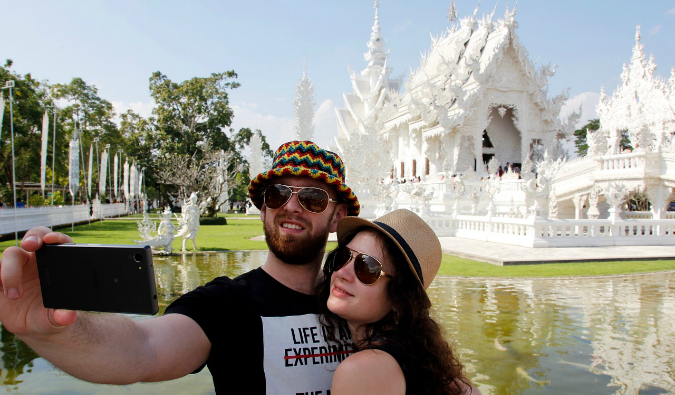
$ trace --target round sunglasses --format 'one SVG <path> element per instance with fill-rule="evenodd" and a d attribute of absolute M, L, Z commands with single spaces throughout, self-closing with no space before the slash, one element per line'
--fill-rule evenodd
<path fill-rule="evenodd" d="M 367 254 L 353 250 L 345 246 L 340 246 L 334 253 L 331 272 L 335 272 L 343 267 L 352 259 L 354 260 L 354 271 L 358 280 L 365 285 L 374 285 L 380 278 L 385 277 L 393 278 L 394 277 L 384 272 L 382 263 L 375 258 Z"/>
<path fill-rule="evenodd" d="M 339 202 L 329 198 L 328 192 L 320 188 L 310 187 L 301 187 L 289 186 L 281 184 L 271 184 L 264 190 L 264 202 L 267 207 L 271 209 L 277 209 L 284 206 L 291 198 L 293 194 L 297 194 L 298 200 L 302 207 L 308 211 L 317 214 L 324 212 L 330 202 Z"/>

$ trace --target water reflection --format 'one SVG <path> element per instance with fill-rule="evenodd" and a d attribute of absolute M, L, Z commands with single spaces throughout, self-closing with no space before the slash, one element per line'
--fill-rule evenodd
<path fill-rule="evenodd" d="M 480 280 L 440 279 L 432 284 L 431 296 L 446 330 L 457 343 L 463 358 L 484 393 L 528 393 L 532 392 L 563 393 L 614 393 L 618 394 L 675 393 L 675 273 L 625 277 L 570 279 Z"/>
<path fill-rule="evenodd" d="M 554 394 L 583 393 L 618 394 L 652 394 L 675 393 L 675 272 L 625 277 L 569 279 L 468 279 L 436 278 L 429 291 L 435 310 L 451 341 L 455 343 L 471 377 L 485 394 L 522 394 L 541 393 Z M 267 254 L 263 252 L 230 252 L 224 253 L 155 258 L 155 266 L 161 311 L 178 296 L 220 275 L 236 276 L 261 265 Z M 117 393 L 121 388 L 84 383 L 55 370 L 3 328 L 0 341 L 2 386 L 8 393 Z M 168 393 L 213 394 L 209 372 L 204 372 L 167 383 L 130 385 L 124 388 L 127 393 Z"/>

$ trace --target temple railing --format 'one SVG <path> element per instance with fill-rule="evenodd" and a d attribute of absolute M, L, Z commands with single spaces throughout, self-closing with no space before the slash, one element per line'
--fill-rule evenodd
<path fill-rule="evenodd" d="M 48 227 L 88 221 L 91 217 L 95 219 L 100 218 L 100 213 L 92 217 L 90 209 L 88 205 L 76 205 L 74 206 L 48 207 L 22 208 L 16 209 L 4 209 L 0 210 L 0 234 L 11 234 L 15 232 L 15 211 L 16 213 L 16 232 L 22 232 L 35 227 L 44 226 Z M 117 204 L 104 204 L 100 206 L 103 211 L 103 217 L 110 217 L 122 215 L 126 213 L 124 204 L 119 203 Z"/>
<path fill-rule="evenodd" d="M 454 218 L 449 216 L 423 216 L 438 236 L 449 236 L 537 248 L 553 247 L 604 246 L 675 245 L 675 219 L 615 219 L 549 220 L 541 218 L 526 218 L 528 219 L 459 215 Z"/>
<path fill-rule="evenodd" d="M 607 171 L 612 170 L 641 169 L 645 169 L 645 159 L 644 154 L 638 153 L 632 153 L 630 154 L 612 155 L 599 158 L 601 170 Z"/>

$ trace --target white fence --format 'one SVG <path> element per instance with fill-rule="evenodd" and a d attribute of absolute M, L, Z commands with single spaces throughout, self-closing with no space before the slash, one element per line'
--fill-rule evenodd
<path fill-rule="evenodd" d="M 56 226 L 87 221 L 91 218 L 96 219 L 100 218 L 100 214 L 97 209 L 93 217 L 90 214 L 90 208 L 86 205 L 76 205 L 74 206 L 48 207 L 30 208 L 8 209 L 0 210 L 0 234 L 13 234 L 15 231 L 20 232 L 39 226 Z M 125 204 L 105 204 L 101 205 L 104 217 L 120 216 L 126 213 Z M 16 214 L 16 223 L 15 220 L 15 212 Z"/>
<path fill-rule="evenodd" d="M 675 219 L 616 219 L 551 220 L 539 218 L 530 218 L 526 219 L 495 217 L 491 218 L 465 215 L 459 215 L 454 218 L 447 216 L 429 216 L 423 217 L 439 236 L 450 236 L 536 248 L 555 247 L 602 246 L 675 245 Z"/>

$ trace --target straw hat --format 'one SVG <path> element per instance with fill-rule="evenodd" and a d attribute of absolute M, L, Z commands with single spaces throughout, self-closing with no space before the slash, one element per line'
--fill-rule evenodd
<path fill-rule="evenodd" d="M 405 257 L 412 271 L 423 287 L 426 290 L 439 270 L 442 258 L 442 250 L 438 238 L 426 222 L 412 211 L 405 209 L 398 209 L 371 222 L 365 219 L 356 217 L 345 217 L 338 222 L 337 235 L 339 244 L 345 244 L 346 238 L 365 227 L 376 229 L 394 242 L 399 248 Z"/>
<path fill-rule="evenodd" d="M 264 202 L 263 195 L 264 190 L 273 178 L 288 175 L 307 177 L 317 179 L 329 185 L 334 186 L 340 196 L 340 201 L 347 204 L 348 216 L 358 216 L 361 207 L 354 192 L 345 184 L 345 168 L 339 156 L 332 152 L 320 148 L 314 143 L 310 141 L 293 141 L 281 145 L 275 152 L 272 169 L 259 174 L 251 180 L 248 188 L 251 201 L 260 210 Z"/>

